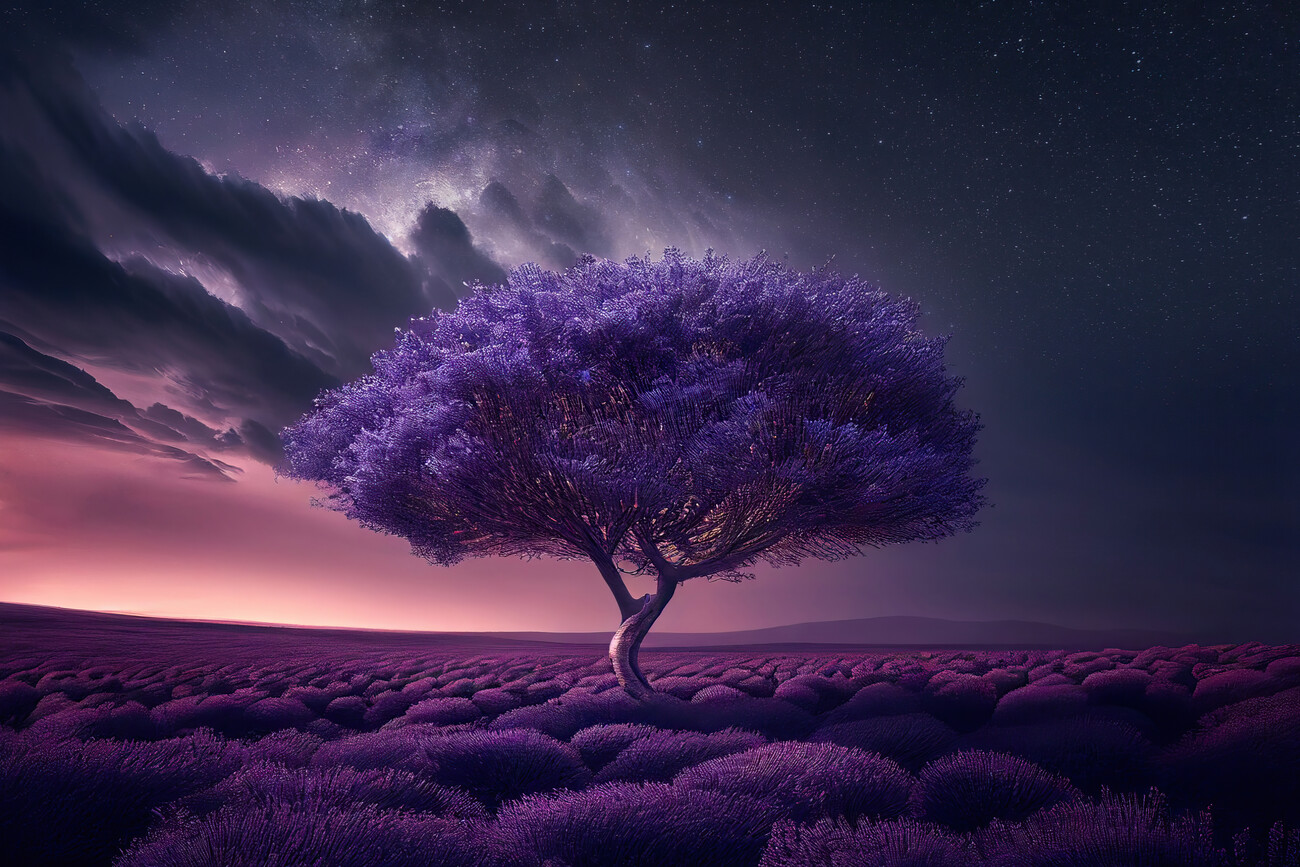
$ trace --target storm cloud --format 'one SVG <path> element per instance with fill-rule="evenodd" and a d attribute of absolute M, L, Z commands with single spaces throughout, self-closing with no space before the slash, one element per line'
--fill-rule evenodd
<path fill-rule="evenodd" d="M 265 463 L 279 460 L 278 429 L 302 414 L 319 391 L 369 371 L 369 354 L 391 342 L 393 329 L 437 306 L 450 308 L 468 281 L 502 282 L 505 272 L 474 245 L 463 222 L 450 210 L 430 206 L 411 232 L 416 255 L 407 257 L 359 215 L 318 199 L 284 197 L 236 175 L 216 175 L 191 158 L 170 151 L 144 127 L 124 128 L 106 113 L 68 64 L 18 51 L 0 61 L 0 110 L 10 120 L 0 135 L 0 355 L 10 426 L 188 460 L 206 460 L 173 445 L 179 441 L 209 452 L 236 449 Z M 119 374 L 155 385 L 143 412 L 100 380 Z"/>

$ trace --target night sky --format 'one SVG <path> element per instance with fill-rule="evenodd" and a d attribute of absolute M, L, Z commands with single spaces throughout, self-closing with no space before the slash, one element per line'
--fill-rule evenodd
<path fill-rule="evenodd" d="M 1185 631 L 1207 641 L 1300 641 L 1300 270 L 1300 17 L 1294 4 L 793 3 L 771 4 L 265 2 L 248 6 L 219 2 L 5 4 L 0 35 L 0 600 L 182 617 L 395 628 L 613 630 L 618 612 L 594 567 L 580 562 L 473 560 L 445 570 L 411 556 L 403 540 L 372 534 L 311 503 L 313 488 L 274 477 L 278 429 L 297 420 L 320 390 L 359 376 L 408 318 L 452 307 L 468 281 L 496 282 L 523 261 L 561 269 L 584 253 L 616 259 L 677 248 L 747 258 L 762 250 L 801 269 L 827 263 L 919 301 L 928 332 L 950 334 L 949 368 L 967 381 L 959 401 L 984 419 L 977 453 L 991 502 L 976 532 L 940 542 L 882 549 L 848 561 L 759 570 L 752 583 L 687 583 L 658 624 L 662 631 L 707 631 L 881 615 L 1040 620 L 1076 627 L 1136 626 Z"/>

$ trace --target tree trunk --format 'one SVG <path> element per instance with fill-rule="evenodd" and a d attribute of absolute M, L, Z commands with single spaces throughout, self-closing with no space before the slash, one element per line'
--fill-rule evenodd
<path fill-rule="evenodd" d="M 640 607 L 625 618 L 613 637 L 609 651 L 614 671 L 622 687 L 634 698 L 644 699 L 655 693 L 637 665 L 640 645 L 652 626 L 675 592 L 677 582 L 660 575 L 657 580 L 656 592 L 653 596 L 647 595 L 638 600 Z"/>

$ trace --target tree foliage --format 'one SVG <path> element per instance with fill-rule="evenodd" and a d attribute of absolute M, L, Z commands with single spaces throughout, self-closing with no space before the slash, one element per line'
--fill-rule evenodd
<path fill-rule="evenodd" d="M 413 321 L 391 349 L 373 355 L 374 373 L 319 397 L 313 411 L 283 433 L 287 476 L 325 483 L 329 505 L 372 529 L 407 538 L 416 553 L 445 566 L 471 555 L 537 555 L 625 562 L 679 581 L 703 575 L 736 579 L 753 563 L 792 564 L 806 557 L 838 559 L 884 543 L 936 539 L 973 527 L 983 481 L 970 475 L 978 417 L 953 403 L 961 381 L 946 374 L 942 357 L 945 339 L 919 333 L 917 304 L 829 271 L 796 272 L 762 256 L 738 263 L 710 254 L 698 262 L 669 249 L 660 261 L 637 257 L 622 264 L 588 258 L 560 274 L 529 264 L 513 270 L 505 286 L 481 287 L 454 311 Z"/>

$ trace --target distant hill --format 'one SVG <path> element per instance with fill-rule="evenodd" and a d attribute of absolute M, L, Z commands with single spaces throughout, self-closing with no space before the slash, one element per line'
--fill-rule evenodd
<path fill-rule="evenodd" d="M 956 621 L 930 618 L 897 616 L 797 624 L 753 630 L 709 633 L 650 632 L 643 646 L 650 648 L 857 646 L 901 648 L 1008 647 L 1078 649 L 1139 649 L 1157 645 L 1180 646 L 1198 641 L 1196 636 L 1150 630 L 1079 630 L 1031 621 Z M 608 645 L 613 631 L 574 633 L 528 632 L 451 633 L 352 629 L 165 619 L 0 602 L 0 647 L 38 647 L 52 636 L 111 644 L 140 633 L 219 645 L 223 635 L 262 636 L 292 641 L 328 639 L 364 644 L 381 643 L 405 646 L 532 647 L 563 645 Z"/>
<path fill-rule="evenodd" d="M 1180 646 L 1196 642 L 1195 636 L 1164 631 L 1133 629 L 1081 630 L 1033 621 L 958 621 L 922 617 L 892 616 L 846 620 L 803 623 L 760 629 L 712 633 L 651 632 L 645 640 L 644 647 L 704 647 L 782 645 L 841 645 L 907 647 L 911 646 L 1044 647 L 1072 649 L 1143 648 L 1157 645 Z M 577 644 L 608 643 L 612 631 L 608 633 L 495 632 L 487 634 L 504 639 L 572 643 Z"/>

